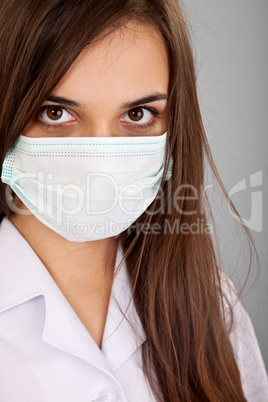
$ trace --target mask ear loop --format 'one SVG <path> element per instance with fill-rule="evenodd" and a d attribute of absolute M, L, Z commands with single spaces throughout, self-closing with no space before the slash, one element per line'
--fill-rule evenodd
<path fill-rule="evenodd" d="M 167 141 L 166 140 L 166 145 L 167 149 L 166 153 L 167 155 L 166 160 L 169 160 L 169 164 L 168 167 L 164 173 L 165 177 L 164 181 L 168 181 L 172 176 L 173 169 L 173 165 L 174 161 L 172 156 L 170 150 L 169 142 Z M 168 132 L 167 134 L 167 139 L 168 137 Z M 165 163 L 166 165 L 166 162 Z"/>
<path fill-rule="evenodd" d="M 167 181 L 172 177 L 173 169 L 173 158 L 171 155 L 169 165 L 167 171 L 165 179 L 165 181 Z"/>

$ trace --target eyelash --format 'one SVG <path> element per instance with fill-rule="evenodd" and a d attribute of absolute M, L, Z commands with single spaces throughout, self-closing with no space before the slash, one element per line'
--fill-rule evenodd
<path fill-rule="evenodd" d="M 45 110 L 49 108 L 58 107 L 56 108 L 61 108 L 65 110 L 70 114 L 71 114 L 68 110 L 68 109 L 60 105 L 53 105 L 48 104 L 50 105 L 42 105 L 35 117 L 35 120 L 36 118 L 38 124 L 47 129 L 57 129 L 61 128 L 67 124 L 65 121 L 65 123 L 51 124 L 44 122 L 38 119 L 39 115 Z"/>
<path fill-rule="evenodd" d="M 72 114 L 68 109 L 62 106 L 57 104 L 58 105 L 44 105 L 40 108 L 38 113 L 36 115 L 37 123 L 47 129 L 58 129 L 63 127 L 67 124 L 69 124 L 67 122 L 63 123 L 53 124 L 46 123 L 42 121 L 38 120 L 38 116 L 46 109 L 56 107 L 61 108 L 65 110 L 70 114 Z M 143 130 L 147 129 L 151 127 L 155 126 L 155 121 L 145 124 L 137 124 L 127 123 L 133 127 Z M 159 119 L 161 114 L 159 111 L 152 107 L 144 106 L 139 106 L 137 107 L 145 109 L 151 112 L 155 118 Z M 131 110 L 135 109 L 134 107 L 133 109 L 129 109 Z"/>
<path fill-rule="evenodd" d="M 143 130 L 148 129 L 150 127 L 154 127 L 156 123 L 157 122 L 153 121 L 152 122 L 145 124 L 137 124 L 127 123 L 134 127 Z M 160 112 L 158 112 L 155 108 L 146 106 L 138 106 L 138 108 L 142 108 L 147 110 L 151 112 L 155 118 L 159 119 L 160 117 Z M 133 109 L 135 109 L 134 107 Z M 130 110 L 132 110 L 131 108 Z"/>

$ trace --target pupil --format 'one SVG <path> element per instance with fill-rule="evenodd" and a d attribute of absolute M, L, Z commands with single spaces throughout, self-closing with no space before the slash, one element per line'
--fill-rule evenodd
<path fill-rule="evenodd" d="M 142 108 L 138 108 L 133 110 L 128 113 L 130 119 L 134 121 L 138 121 L 142 119 L 144 115 L 143 110 Z"/>
<path fill-rule="evenodd" d="M 53 108 L 49 108 L 47 109 L 47 113 L 48 117 L 52 120 L 57 120 L 61 117 L 63 113 L 61 108 L 59 106 L 58 108 L 54 107 Z"/>

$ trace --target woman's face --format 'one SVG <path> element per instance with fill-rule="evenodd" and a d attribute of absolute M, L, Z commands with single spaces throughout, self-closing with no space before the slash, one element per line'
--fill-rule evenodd
<path fill-rule="evenodd" d="M 156 136 L 165 133 L 167 129 L 167 118 L 166 114 L 168 94 L 169 75 L 168 60 L 165 47 L 161 38 L 150 25 L 129 23 L 123 28 L 108 36 L 95 45 L 91 45 L 83 51 L 54 90 L 50 97 L 45 101 L 38 115 L 31 119 L 22 134 L 31 137 L 45 137 L 68 136 L 73 137 L 92 136 Z"/>

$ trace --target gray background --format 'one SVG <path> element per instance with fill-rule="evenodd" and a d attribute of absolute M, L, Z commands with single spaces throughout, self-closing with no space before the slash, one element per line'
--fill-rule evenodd
<path fill-rule="evenodd" d="M 251 274 L 246 288 L 242 294 L 242 300 L 252 320 L 266 366 L 268 370 L 268 244 L 268 188 L 267 184 L 268 166 L 267 160 L 268 138 L 268 0 L 181 0 L 190 28 L 197 70 L 198 87 L 202 114 L 207 134 L 219 172 L 227 191 L 242 180 L 246 179 L 247 189 L 239 192 L 232 199 L 242 217 L 249 219 L 251 215 L 252 191 L 257 190 L 262 191 L 263 208 L 259 208 L 259 214 L 262 214 L 262 229 L 261 233 L 251 230 L 259 253 L 260 269 L 258 273 L 257 262 L 253 261 Z M 249 260 L 248 248 L 238 227 L 234 223 L 214 183 L 213 188 L 208 191 L 216 217 L 223 269 L 228 272 L 239 291 L 246 277 Z M 255 189 L 250 189 L 250 175 L 262 170 L 262 185 Z"/>

